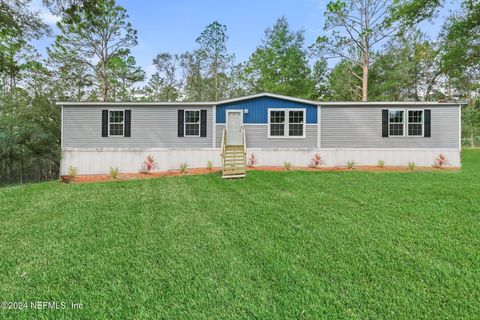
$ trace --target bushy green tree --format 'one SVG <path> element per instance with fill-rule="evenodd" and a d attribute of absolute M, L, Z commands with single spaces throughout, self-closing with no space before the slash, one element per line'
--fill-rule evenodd
<path fill-rule="evenodd" d="M 111 88 L 109 96 L 110 96 L 109 100 L 116 101 L 130 101 L 136 99 L 135 95 L 136 89 L 134 86 L 135 83 L 143 81 L 145 78 L 145 73 L 141 67 L 137 66 L 135 58 L 131 56 L 129 50 L 125 50 L 122 54 L 119 54 L 111 58 L 108 65 L 111 73 L 109 87 Z"/>
<path fill-rule="evenodd" d="M 444 47 L 444 53 L 442 57 L 445 72 L 449 78 L 449 83 L 454 91 L 454 94 L 457 98 L 466 100 L 469 104 L 463 108 L 464 110 L 462 116 L 465 132 L 469 137 L 471 147 L 475 146 L 475 137 L 480 134 L 480 100 L 479 96 L 480 82 L 480 2 L 471 0 L 463 1 L 461 11 L 449 18 L 441 34 L 443 39 Z"/>
<path fill-rule="evenodd" d="M 349 60 L 341 60 L 333 67 L 328 76 L 328 85 L 329 91 L 328 100 L 335 101 L 360 101 L 362 97 L 359 89 L 358 80 L 352 73 L 352 70 L 359 69 L 359 66 L 355 65 Z"/>
<path fill-rule="evenodd" d="M 252 92 L 269 92 L 305 98 L 315 98 L 316 94 L 315 89 L 315 82 L 312 75 L 312 71 L 309 65 L 306 51 L 304 48 L 304 38 L 303 31 L 291 31 L 285 17 L 280 17 L 273 26 L 265 31 L 265 37 L 261 46 L 258 47 L 248 60 L 244 69 L 244 80 L 251 89 Z"/>
<path fill-rule="evenodd" d="M 211 81 L 205 73 L 206 59 L 205 54 L 199 50 L 195 50 L 192 52 L 186 52 L 180 55 L 180 64 L 182 71 L 183 83 L 184 85 L 183 92 L 185 100 L 190 101 L 208 101 L 209 95 L 210 97 L 208 88 L 211 87 Z"/>
<path fill-rule="evenodd" d="M 199 45 L 199 50 L 204 57 L 207 69 L 207 74 L 211 79 L 211 90 L 208 90 L 213 93 L 208 95 L 210 100 L 218 101 L 220 98 L 224 98 L 221 93 L 226 91 L 221 88 L 225 89 L 227 79 L 226 72 L 229 65 L 233 60 L 233 56 L 228 53 L 226 43 L 228 38 L 226 25 L 221 24 L 217 21 L 212 22 L 214 23 L 209 24 L 196 40 Z"/>
<path fill-rule="evenodd" d="M 111 65 L 111 60 L 121 58 L 123 53 L 137 44 L 137 33 L 128 20 L 128 14 L 124 8 L 116 4 L 115 0 L 99 0 L 62 16 L 62 20 L 57 24 L 60 34 L 56 36 L 54 44 L 48 49 L 52 60 L 66 61 L 66 57 L 74 64 L 84 66 L 96 80 L 96 84 L 100 90 L 103 102 L 108 100 L 111 81 L 114 77 Z"/>
<path fill-rule="evenodd" d="M 460 74 L 470 68 L 478 67 L 480 59 L 480 2 L 471 0 L 463 2 L 461 11 L 453 15 L 448 19 L 443 31 L 442 35 L 444 39 L 445 53 L 443 56 L 443 61 L 447 70 L 449 70 L 451 75 Z"/>
<path fill-rule="evenodd" d="M 318 37 L 315 43 L 311 48 L 318 55 L 339 58 L 349 61 L 354 68 L 350 68 L 350 71 L 360 84 L 358 88 L 362 96 L 362 101 L 368 101 L 369 69 L 373 61 L 376 47 L 380 45 L 388 37 L 395 34 L 399 28 L 399 24 L 394 20 L 390 20 L 390 13 L 393 7 L 394 1 L 380 0 L 359 1 L 357 0 L 335 0 L 328 3 L 326 7 L 324 32 L 325 30 L 325 34 Z"/>
<path fill-rule="evenodd" d="M 166 52 L 164 53 L 160 53 L 153 59 L 153 63 L 157 71 L 150 77 L 148 84 L 144 87 L 145 99 L 151 101 L 175 101 L 179 99 L 182 85 L 180 78 L 179 80 L 180 57 L 176 54 L 171 54 Z"/>
<path fill-rule="evenodd" d="M 462 121 L 463 131 L 466 136 L 468 136 L 468 139 L 470 147 L 476 147 L 476 139 L 480 134 L 480 98 L 477 97 L 476 99 L 472 99 L 468 100 L 468 105 L 464 106 L 462 112 Z"/>
<path fill-rule="evenodd" d="M 48 81 L 47 70 L 42 64 L 39 54 L 29 42 L 49 33 L 49 29 L 42 21 L 37 13 L 30 8 L 31 1 L 23 0 L 12 0 L 0 2 L 0 150 L 0 184 L 36 180 L 50 179 L 57 175 L 59 156 L 57 152 L 59 144 L 48 133 L 59 134 L 59 125 L 50 117 L 51 113 L 44 113 L 40 119 L 29 118 L 28 115 L 37 110 L 40 104 L 38 98 L 44 97 L 50 107 L 54 106 L 49 98 L 51 85 Z M 36 139 L 35 143 L 28 143 L 27 137 L 32 137 Z M 44 120 L 52 124 L 48 129 L 44 127 Z M 54 114 L 60 112 L 51 108 Z"/>
<path fill-rule="evenodd" d="M 63 101 L 80 101 L 88 99 L 90 94 L 97 86 L 97 80 L 95 74 L 93 74 L 90 67 L 86 64 L 81 64 L 77 63 L 77 52 L 62 52 L 55 50 L 51 50 L 49 53 L 49 57 L 47 63 L 51 71 L 51 77 L 55 80 L 54 85 L 56 87 L 57 99 Z"/>
<path fill-rule="evenodd" d="M 394 5 L 391 9 L 391 14 L 390 21 L 396 21 L 400 20 L 406 25 L 411 27 L 424 20 L 432 18 L 438 11 L 441 6 L 445 3 L 445 0 L 406 0 L 402 1 L 395 1 Z"/>
<path fill-rule="evenodd" d="M 315 85 L 315 97 L 321 100 L 326 100 L 330 94 L 330 90 L 328 80 L 328 64 L 326 59 L 323 58 L 318 60 L 314 63 L 313 70 L 313 78 Z"/>
<path fill-rule="evenodd" d="M 445 97 L 441 90 L 441 83 L 443 72 L 441 61 L 441 56 L 442 50 L 438 43 L 430 41 L 424 34 L 416 30 L 409 32 L 403 33 L 394 38 L 390 39 L 383 50 L 377 54 L 375 63 L 371 66 L 371 73 L 370 94 L 371 100 L 388 101 L 419 101 L 438 100 Z"/>

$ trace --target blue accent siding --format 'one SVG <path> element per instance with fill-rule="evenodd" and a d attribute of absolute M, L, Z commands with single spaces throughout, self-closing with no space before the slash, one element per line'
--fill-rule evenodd
<path fill-rule="evenodd" d="M 216 114 L 216 123 L 225 123 L 226 119 L 226 110 L 237 109 L 247 109 L 249 113 L 244 113 L 244 117 L 243 122 L 246 124 L 258 123 L 263 124 L 268 124 L 268 108 L 306 108 L 306 120 L 307 124 L 317 124 L 317 107 L 318 106 L 269 97 L 259 97 L 252 99 L 229 103 L 217 105 Z"/>

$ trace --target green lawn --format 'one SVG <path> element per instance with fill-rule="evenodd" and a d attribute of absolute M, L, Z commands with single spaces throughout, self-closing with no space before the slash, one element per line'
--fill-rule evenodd
<path fill-rule="evenodd" d="M 157 318 L 176 319 L 233 318 L 291 319 L 348 318 L 451 318 L 478 318 L 480 314 L 480 150 L 466 150 L 463 154 L 463 171 L 396 173 L 350 172 L 249 172 L 247 178 L 239 180 L 223 180 L 217 175 L 173 177 L 136 181 L 74 185 L 55 182 L 4 188 L 0 189 L 0 301 L 52 301 L 83 304 L 82 310 L 0 310 L 0 318 L 58 318 L 134 319 Z"/>

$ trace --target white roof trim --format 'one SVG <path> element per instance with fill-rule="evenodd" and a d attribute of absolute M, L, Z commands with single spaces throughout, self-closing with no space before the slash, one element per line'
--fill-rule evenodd
<path fill-rule="evenodd" d="M 308 104 L 314 105 L 318 105 L 319 102 L 303 99 L 280 95 L 268 93 L 261 93 L 253 95 L 230 99 L 214 102 L 143 102 L 139 101 L 129 102 L 97 102 L 93 101 L 85 102 L 57 102 L 56 105 L 100 105 L 104 106 L 113 105 L 144 105 L 167 106 L 209 106 L 218 105 L 242 101 L 262 97 L 268 97 L 291 101 Z"/>
<path fill-rule="evenodd" d="M 269 93 L 258 93 L 260 94 L 256 94 L 237 98 L 229 99 L 217 102 L 217 105 L 230 103 L 257 98 L 262 97 L 269 97 L 284 100 L 314 105 L 318 105 L 320 103 L 317 101 L 315 101 L 298 98 L 287 96 Z"/>
<path fill-rule="evenodd" d="M 436 102 L 414 101 L 384 101 L 382 102 L 319 102 L 318 105 L 321 106 L 370 106 L 368 105 L 375 106 L 417 106 L 448 105 L 462 105 L 467 103 L 463 101 L 451 102 Z"/>
<path fill-rule="evenodd" d="M 56 106 L 144 106 L 142 105 L 149 106 L 212 106 L 216 104 L 212 102 L 143 102 L 139 101 L 125 102 L 105 102 L 97 101 L 99 102 L 89 101 L 84 102 L 76 101 L 72 102 L 67 101 L 63 102 L 56 102 Z"/>
<path fill-rule="evenodd" d="M 398 102 L 399 101 L 391 102 L 386 101 L 384 102 L 324 102 L 309 100 L 287 96 L 269 93 L 260 93 L 252 95 L 230 99 L 214 102 L 143 102 L 139 101 L 129 102 L 103 102 L 99 101 L 97 102 L 92 101 L 86 102 L 67 102 L 69 101 L 55 103 L 58 106 L 136 106 L 140 105 L 151 106 L 211 106 L 237 102 L 262 97 L 269 97 L 306 104 L 329 107 L 327 106 L 393 106 L 391 105 L 399 106 L 405 106 L 450 105 L 463 105 L 467 103 L 463 101 L 451 102 L 416 102 L 412 101 Z"/>

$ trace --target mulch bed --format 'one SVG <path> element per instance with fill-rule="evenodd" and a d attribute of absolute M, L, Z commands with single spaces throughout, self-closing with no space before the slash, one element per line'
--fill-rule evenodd
<path fill-rule="evenodd" d="M 145 173 L 120 173 L 116 179 L 111 178 L 108 174 L 88 175 L 80 175 L 70 179 L 68 176 L 62 176 L 59 181 L 71 183 L 89 183 L 96 182 L 119 181 L 135 180 L 140 179 L 148 179 L 169 176 L 175 176 L 198 175 L 207 174 L 217 172 L 221 172 L 221 168 L 214 168 L 210 169 L 204 168 L 192 168 L 183 173 L 177 170 L 172 170 L 159 172 Z M 408 167 L 398 166 L 386 166 L 382 168 L 377 166 L 356 166 L 352 169 L 344 167 L 320 167 L 316 168 L 306 167 L 290 167 L 289 171 L 310 171 L 333 172 L 356 171 L 379 172 L 413 172 Z M 461 168 L 455 167 L 415 167 L 414 171 L 457 171 Z M 274 166 L 256 166 L 247 168 L 250 171 L 287 171 L 284 167 Z"/>
<path fill-rule="evenodd" d="M 67 176 L 62 176 L 60 180 L 63 182 L 78 183 L 102 182 L 109 181 L 121 181 L 141 179 L 148 179 L 169 176 L 174 176 L 197 175 L 206 174 L 210 173 L 219 172 L 222 170 L 219 168 L 214 168 L 210 169 L 204 168 L 192 168 L 183 173 L 177 170 L 162 171 L 158 172 L 144 173 L 120 173 L 116 179 L 111 178 L 110 175 L 105 174 L 85 175 L 79 175 L 71 179 Z"/>

